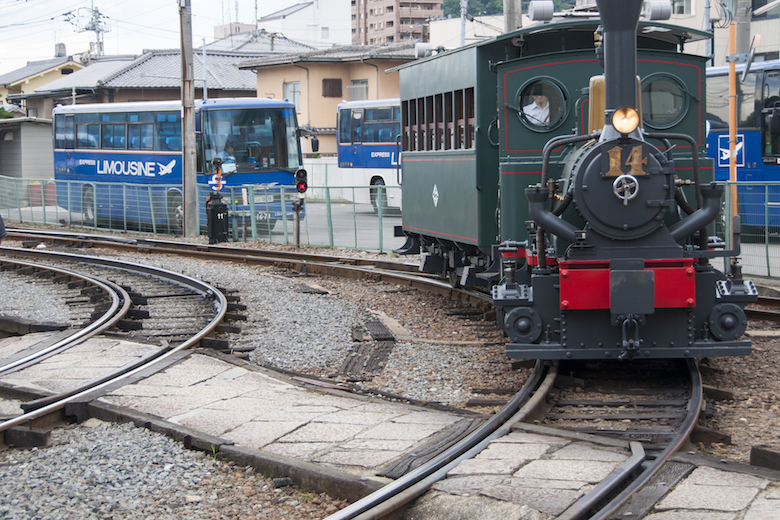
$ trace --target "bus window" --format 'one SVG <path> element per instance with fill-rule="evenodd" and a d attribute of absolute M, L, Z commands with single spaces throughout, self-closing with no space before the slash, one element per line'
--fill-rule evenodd
<path fill-rule="evenodd" d="M 778 101 L 780 101 L 780 71 L 773 71 L 767 73 L 763 88 L 763 104 L 764 108 L 773 108 Z"/>
<path fill-rule="evenodd" d="M 125 149 L 125 137 L 126 139 L 125 125 L 103 125 L 103 129 L 102 148 L 107 149 Z"/>
<path fill-rule="evenodd" d="M 739 127 L 758 127 L 757 110 L 760 106 L 760 100 L 761 90 L 756 87 L 757 79 L 762 73 L 750 72 L 743 83 L 737 80 L 737 118 Z M 719 75 L 717 76 L 708 76 L 706 88 L 707 98 L 707 119 L 713 122 L 720 123 L 727 125 L 729 121 L 729 94 L 728 75 Z"/>
<path fill-rule="evenodd" d="M 362 142 L 362 111 L 356 110 L 351 113 L 352 141 L 354 143 L 358 143 Z"/>
<path fill-rule="evenodd" d="M 98 148 L 100 131 L 99 118 L 99 114 L 76 114 L 76 125 L 77 148 Z"/>
<path fill-rule="evenodd" d="M 761 89 L 757 87 L 757 78 L 761 78 L 762 74 L 753 72 L 748 74 L 744 82 L 738 82 L 737 88 L 738 92 L 738 127 L 758 127 L 758 117 L 760 117 L 760 103 Z"/>
<path fill-rule="evenodd" d="M 182 147 L 181 138 L 181 126 L 180 113 L 162 112 L 157 112 L 155 119 L 156 123 L 157 143 L 156 149 L 164 151 L 181 151 Z"/>
<path fill-rule="evenodd" d="M 74 135 L 73 130 L 73 116 L 58 115 L 55 119 L 55 148 L 64 149 L 74 149 L 74 144 L 73 139 Z"/>
<path fill-rule="evenodd" d="M 706 89 L 707 101 L 707 119 L 714 122 L 728 124 L 729 116 L 729 99 L 728 76 L 720 75 L 722 76 L 715 76 L 707 77 Z"/>
<path fill-rule="evenodd" d="M 762 129 L 764 142 L 763 151 L 763 155 L 765 159 L 769 159 L 769 163 L 777 164 L 777 157 L 780 156 L 780 72 L 776 71 L 769 71 L 766 75 L 762 90 L 763 100 L 763 127 Z"/>
<path fill-rule="evenodd" d="M 127 118 L 128 122 L 128 137 L 127 148 L 134 150 L 150 150 L 154 149 L 154 117 L 153 113 L 147 112 L 129 113 Z"/>
<path fill-rule="evenodd" d="M 345 144 L 351 142 L 351 109 L 345 109 L 340 112 L 339 129 L 339 143 L 343 143 Z"/>

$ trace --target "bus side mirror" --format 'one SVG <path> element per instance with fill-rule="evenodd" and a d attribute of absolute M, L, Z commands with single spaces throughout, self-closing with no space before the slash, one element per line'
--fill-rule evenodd
<path fill-rule="evenodd" d="M 312 135 L 311 140 L 311 148 L 313 153 L 317 153 L 319 149 L 319 141 L 317 137 Z"/>

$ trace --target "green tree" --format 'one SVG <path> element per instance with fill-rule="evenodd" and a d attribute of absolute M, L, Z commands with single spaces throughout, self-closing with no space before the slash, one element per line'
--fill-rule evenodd
<path fill-rule="evenodd" d="M 467 12 L 472 16 L 495 15 L 499 15 L 503 14 L 503 0 L 469 0 Z M 460 0 L 443 0 L 442 7 L 445 17 L 460 18 Z M 577 0 L 554 0 L 555 10 L 560 11 L 571 9 L 575 4 Z M 521 1 L 523 12 L 527 12 L 527 7 L 528 1 Z"/>
<path fill-rule="evenodd" d="M 13 117 L 13 114 L 9 112 L 2 108 L 0 108 L 0 119 L 8 119 Z"/>

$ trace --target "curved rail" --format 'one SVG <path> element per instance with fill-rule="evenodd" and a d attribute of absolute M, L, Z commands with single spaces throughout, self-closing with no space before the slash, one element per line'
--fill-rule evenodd
<path fill-rule="evenodd" d="M 686 418 L 672 442 L 629 484 L 606 505 L 590 516 L 585 516 L 588 510 L 584 508 L 576 510 L 577 515 L 564 516 L 566 512 L 558 518 L 572 519 L 587 518 L 591 520 L 604 520 L 613 515 L 659 471 L 672 455 L 680 449 L 690 436 L 697 422 L 699 413 L 703 404 L 703 389 L 701 377 L 697 363 L 693 360 L 686 360 L 691 383 L 691 397 L 688 403 Z M 616 489 L 626 481 L 624 480 L 615 480 L 612 484 L 611 489 Z M 583 498 L 587 499 L 590 494 L 596 492 L 597 488 Z"/>
<path fill-rule="evenodd" d="M 136 250 L 155 253 L 184 254 L 192 257 L 212 260 L 233 261 L 248 265 L 279 266 L 303 273 L 336 276 L 344 278 L 364 278 L 417 288 L 455 298 L 477 305 L 492 305 L 492 299 L 490 295 L 476 291 L 452 288 L 449 283 L 431 275 L 419 272 L 417 265 L 394 262 L 315 254 L 296 251 L 285 251 L 237 248 L 233 247 L 173 242 L 159 240 L 67 233 L 48 231 L 7 229 L 10 237 L 72 242 L 76 241 L 109 247 Z"/>
<path fill-rule="evenodd" d="M 295 258 L 312 262 L 337 263 L 359 266 L 375 266 L 383 269 L 408 272 L 418 272 L 419 265 L 415 264 L 329 255 L 322 255 L 310 253 L 248 248 L 242 248 L 210 244 L 201 244 L 145 238 L 120 237 L 109 235 L 77 233 L 72 232 L 7 228 L 8 238 L 14 238 L 72 242 L 80 242 L 128 249 L 141 248 L 154 252 L 184 254 L 206 257 L 211 257 L 215 255 L 234 254 L 239 253 L 248 257 L 252 257 L 281 260 L 287 260 Z"/>
<path fill-rule="evenodd" d="M 479 428 L 432 460 L 373 493 L 330 516 L 325 520 L 338 520 L 379 518 L 409 502 L 427 490 L 432 484 L 446 475 L 448 471 L 462 460 L 472 457 L 481 450 L 493 439 L 501 436 L 508 432 L 511 424 L 519 420 L 520 408 L 524 403 L 528 402 L 531 395 L 543 397 L 547 392 L 540 390 L 540 385 L 551 385 L 555 377 L 557 363 L 550 371 L 548 366 L 539 360 L 533 372 L 520 392 L 501 410 Z"/>
<path fill-rule="evenodd" d="M 0 374 L 28 366 L 44 359 L 50 355 L 80 343 L 112 327 L 127 314 L 131 304 L 131 299 L 128 293 L 120 287 L 110 282 L 104 281 L 69 270 L 38 264 L 7 259 L 3 259 L 0 263 L 11 263 L 40 270 L 45 270 L 85 281 L 91 285 L 99 287 L 111 297 L 112 302 L 108 309 L 97 319 L 93 321 L 87 326 L 80 329 L 75 329 L 71 335 L 47 347 L 36 352 L 0 366 Z"/>
<path fill-rule="evenodd" d="M 0 432 L 12 427 L 20 425 L 59 410 L 71 402 L 76 402 L 94 392 L 102 390 L 119 381 L 128 379 L 156 364 L 165 360 L 181 351 L 196 345 L 219 325 L 227 312 L 227 300 L 223 294 L 210 285 L 185 275 L 169 271 L 113 260 L 44 251 L 34 251 L 3 248 L 27 256 L 50 256 L 83 263 L 126 270 L 180 284 L 206 297 L 214 298 L 217 302 L 215 315 L 207 325 L 197 333 L 177 346 L 162 350 L 154 355 L 126 368 L 126 369 L 83 386 L 76 390 L 44 399 L 51 402 L 34 410 L 0 423 Z"/>

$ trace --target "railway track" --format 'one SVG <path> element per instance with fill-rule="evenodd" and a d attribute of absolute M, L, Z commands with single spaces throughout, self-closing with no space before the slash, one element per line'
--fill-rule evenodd
<path fill-rule="evenodd" d="M 557 368 L 539 364 L 527 386 L 484 426 L 427 464 L 398 479 L 390 486 L 348 507 L 329 518 L 333 520 L 352 518 L 378 518 L 419 496 L 461 461 L 474 456 L 492 440 L 511 431 L 512 425 L 521 422 L 540 422 L 544 425 L 570 431 L 573 435 L 592 434 L 612 436 L 630 447 L 633 456 L 607 479 L 567 510 L 560 518 L 616 518 L 624 511 L 632 511 L 631 500 L 659 472 L 665 461 L 685 444 L 701 409 L 701 380 L 694 362 L 683 368 L 663 366 L 655 374 L 685 373 L 688 381 L 682 385 L 677 378 L 641 377 L 647 373 L 647 362 L 630 374 L 631 378 L 611 381 L 615 387 L 608 387 L 602 382 L 610 380 L 610 371 L 598 363 L 593 365 L 564 366 L 556 382 Z M 244 262 L 287 267 L 297 271 L 330 274 L 352 260 L 307 255 L 302 259 L 286 254 L 265 255 L 254 251 L 249 255 L 228 248 L 206 251 L 197 251 L 204 246 L 196 246 L 189 254 Z M 386 279 L 384 272 L 369 265 L 347 265 L 346 269 L 374 273 L 365 277 L 390 281 L 406 268 L 391 270 Z M 402 285 L 412 285 L 406 274 L 402 274 Z M 174 253 L 176 249 L 166 247 L 154 251 Z M 89 240 L 91 244 L 105 246 L 103 242 Z M 588 381 L 602 381 L 600 388 Z M 149 246 L 134 244 L 133 247 L 144 249 Z M 121 248 L 131 247 L 123 242 Z"/>
<path fill-rule="evenodd" d="M 228 303 L 224 295 L 208 284 L 177 273 L 114 260 L 54 252 L 3 248 L 2 268 L 13 269 L 20 274 L 36 274 L 54 281 L 65 276 L 76 279 L 74 283 L 88 285 L 82 292 L 88 304 L 107 308 L 82 327 L 75 327 L 53 343 L 45 341 L 11 357 L 0 365 L 0 376 L 13 377 L 13 373 L 74 348 L 99 334 L 108 334 L 112 337 L 157 344 L 141 354 L 112 352 L 123 360 L 120 366 L 107 366 L 104 374 L 96 377 L 91 373 L 84 379 L 63 376 L 61 385 L 69 387 L 48 397 L 26 403 L 22 406 L 24 413 L 0 423 L 0 432 L 22 425 L 49 424 L 63 418 L 63 409 L 67 404 L 86 400 L 112 385 L 120 384 L 143 372 L 152 371 L 188 348 L 195 346 L 212 334 L 227 313 Z M 77 367 L 65 364 L 61 369 L 63 374 L 79 371 Z M 62 266 L 78 265 L 79 274 Z M 95 293 L 100 293 L 100 298 L 94 300 Z M 107 298 L 111 301 L 107 304 L 102 301 Z"/>
<path fill-rule="evenodd" d="M 614 437 L 630 448 L 632 455 L 604 480 L 556 518 L 568 520 L 621 518 L 638 510 L 632 502 L 654 478 L 672 455 L 685 446 L 696 423 L 703 403 L 701 379 L 696 362 L 690 361 L 669 366 L 665 365 L 643 370 L 638 365 L 632 375 L 642 374 L 641 380 L 631 377 L 618 382 L 604 384 L 605 370 L 594 367 L 585 367 L 582 372 L 600 385 L 599 391 L 609 395 L 601 399 L 574 399 L 562 393 L 561 388 L 569 388 L 573 377 L 560 375 L 563 370 L 570 371 L 573 366 L 545 365 L 538 361 L 533 375 L 521 391 L 498 413 L 479 429 L 434 459 L 369 496 L 330 516 L 327 520 L 338 520 L 382 518 L 421 495 L 462 461 L 474 457 L 492 441 L 510 432 L 514 424 L 525 422 L 550 426 L 576 436 L 589 432 Z M 595 430 L 582 426 L 584 422 L 599 420 L 606 415 L 613 421 L 631 421 L 639 426 Z M 579 410 L 577 414 L 568 413 L 571 406 Z M 656 409 L 654 413 L 646 413 L 648 408 Z M 621 412 L 614 411 L 619 405 Z M 544 430 L 548 435 L 553 430 Z"/>
<path fill-rule="evenodd" d="M 179 255 L 208 260 L 230 261 L 248 265 L 275 266 L 303 273 L 326 275 L 357 279 L 371 279 L 424 290 L 478 306 L 493 306 L 489 295 L 476 291 L 454 288 L 447 282 L 437 277 L 419 272 L 417 265 L 399 262 L 329 255 L 321 255 L 297 251 L 266 250 L 190 243 L 141 238 L 118 237 L 68 232 L 7 228 L 8 238 L 21 240 L 31 246 L 41 242 L 53 244 L 64 247 L 98 247 L 147 253 Z"/>

